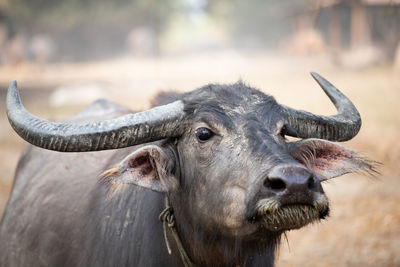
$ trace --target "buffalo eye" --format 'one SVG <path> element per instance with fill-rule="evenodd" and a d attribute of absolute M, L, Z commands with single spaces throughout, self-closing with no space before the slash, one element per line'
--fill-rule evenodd
<path fill-rule="evenodd" d="M 283 126 L 280 131 L 279 135 L 283 138 L 285 138 L 286 132 L 286 125 L 283 125 Z"/>
<path fill-rule="evenodd" d="M 295 129 L 293 128 L 289 125 L 285 124 L 281 129 L 280 133 L 279 133 L 284 139 L 286 135 L 292 136 L 293 137 L 297 137 L 298 135 Z"/>
<path fill-rule="evenodd" d="M 197 138 L 200 142 L 204 142 L 208 140 L 212 137 L 214 136 L 214 134 L 210 129 L 203 127 L 196 129 L 195 134 Z"/>

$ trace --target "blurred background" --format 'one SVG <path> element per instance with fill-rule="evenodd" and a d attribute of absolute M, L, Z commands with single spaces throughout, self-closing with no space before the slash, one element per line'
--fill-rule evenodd
<path fill-rule="evenodd" d="M 4 209 L 11 189 L 15 168 L 24 143 L 12 130 L 5 115 L 5 100 L 6 90 L 11 80 L 18 80 L 24 105 L 34 114 L 52 120 L 61 120 L 76 113 L 97 98 L 107 98 L 127 106 L 136 111 L 147 109 L 152 98 L 159 91 L 189 91 L 208 83 L 233 83 L 241 79 L 250 85 L 275 96 L 280 103 L 324 115 L 335 114 L 334 107 L 309 75 L 309 71 L 315 71 L 324 76 L 350 97 L 359 109 L 363 119 L 363 126 L 358 136 L 344 145 L 360 151 L 370 158 L 383 163 L 379 178 L 369 178 L 354 174 L 335 179 L 324 185 L 331 202 L 332 214 L 328 220 L 287 234 L 287 240 L 283 240 L 276 266 L 400 266 L 400 107 L 400 0 L 246 0 L 68 0 L 0 0 L 0 217 Z"/>

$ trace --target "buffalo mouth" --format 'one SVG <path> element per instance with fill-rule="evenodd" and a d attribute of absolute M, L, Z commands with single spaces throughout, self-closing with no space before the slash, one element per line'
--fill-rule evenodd
<path fill-rule="evenodd" d="M 325 196 L 320 202 L 314 202 L 313 205 L 305 204 L 294 204 L 281 206 L 278 202 L 273 200 L 269 200 L 261 201 L 258 206 L 258 215 L 262 224 L 267 230 L 276 232 L 277 231 L 283 231 L 287 230 L 298 229 L 311 223 L 321 220 L 328 216 L 329 212 L 329 205 L 327 200 Z"/>

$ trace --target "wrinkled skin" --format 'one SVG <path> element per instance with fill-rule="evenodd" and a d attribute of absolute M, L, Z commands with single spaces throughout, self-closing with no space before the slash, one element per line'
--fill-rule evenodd
<path fill-rule="evenodd" d="M 314 139 L 287 144 L 284 135 L 285 120 L 280 111 L 280 107 L 273 98 L 240 83 L 228 86 L 210 85 L 184 95 L 175 95 L 185 102 L 185 111 L 189 116 L 185 133 L 180 137 L 131 148 L 105 152 L 62 154 L 29 147 L 20 161 L 12 194 L 0 228 L 0 266 L 183 266 L 174 240 L 168 231 L 173 254 L 168 256 L 158 215 L 164 207 L 164 194 L 175 212 L 178 234 L 191 260 L 198 266 L 273 266 L 274 252 L 284 231 L 298 228 L 327 217 L 330 207 L 320 182 L 353 171 L 373 171 L 373 165 L 355 152 L 332 142 Z M 73 120 L 98 120 L 123 114 L 127 111 L 111 103 L 96 104 Z M 214 133 L 202 142 L 196 133 L 202 127 Z"/>

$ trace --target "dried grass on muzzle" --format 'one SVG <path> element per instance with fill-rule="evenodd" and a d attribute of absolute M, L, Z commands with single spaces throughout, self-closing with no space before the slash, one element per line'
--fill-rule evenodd
<path fill-rule="evenodd" d="M 276 200 L 272 199 L 262 201 L 258 208 L 258 213 L 262 218 L 264 227 L 271 231 L 280 231 L 300 228 L 308 224 L 316 221 L 320 219 L 320 212 L 323 209 L 327 209 L 327 206 L 323 205 L 322 206 L 318 205 L 314 206 L 304 205 L 299 205 L 281 206 Z"/>

